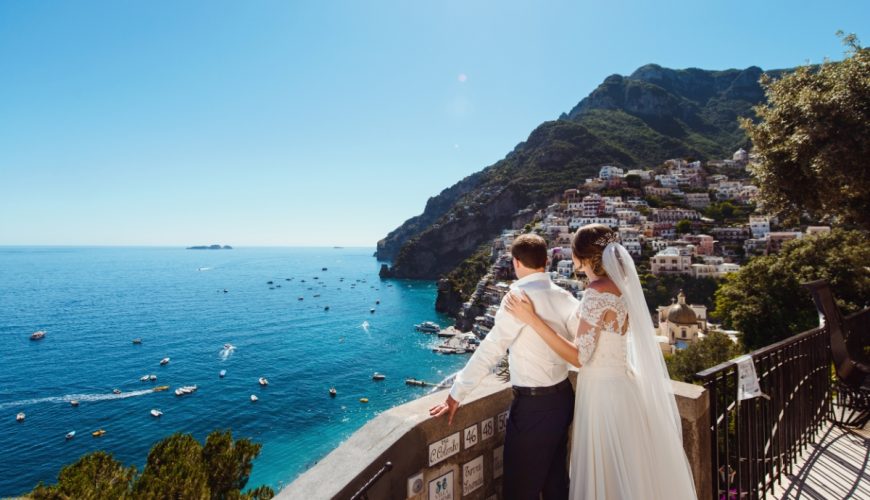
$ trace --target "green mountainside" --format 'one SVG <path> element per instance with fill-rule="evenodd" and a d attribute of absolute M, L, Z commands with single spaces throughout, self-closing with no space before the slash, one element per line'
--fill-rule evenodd
<path fill-rule="evenodd" d="M 383 275 L 405 278 L 435 279 L 449 272 L 478 249 L 511 225 L 513 215 L 527 207 L 542 207 L 554 201 L 567 188 L 582 184 L 586 178 L 594 177 L 603 164 L 629 168 L 652 167 L 669 158 L 692 158 L 704 160 L 730 157 L 734 150 L 747 145 L 746 136 L 739 127 L 737 117 L 753 117 L 752 107 L 765 98 L 758 81 L 763 71 L 756 66 L 741 70 L 710 71 L 698 69 L 675 70 L 647 64 L 629 76 L 612 75 L 572 109 L 557 120 L 543 123 L 501 160 L 462 180 L 429 200 L 423 214 L 408 220 L 377 243 L 377 258 L 393 262 Z M 768 72 L 774 77 L 782 71 Z"/>

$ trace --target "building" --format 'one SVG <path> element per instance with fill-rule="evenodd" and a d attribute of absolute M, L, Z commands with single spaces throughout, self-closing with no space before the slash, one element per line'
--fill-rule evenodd
<path fill-rule="evenodd" d="M 619 235 L 621 243 L 632 256 L 640 256 L 642 253 L 642 244 L 640 231 L 636 228 L 624 227 L 620 227 L 619 231 Z"/>
<path fill-rule="evenodd" d="M 700 214 L 695 210 L 679 208 L 666 208 L 664 209 L 651 209 L 650 220 L 662 222 L 677 222 L 683 220 L 700 220 Z"/>
<path fill-rule="evenodd" d="M 574 272 L 573 265 L 573 261 L 570 259 L 565 259 L 558 262 L 556 271 L 559 276 L 563 278 L 571 278 Z"/>
<path fill-rule="evenodd" d="M 573 212 L 582 210 L 582 198 L 578 189 L 567 189 L 563 195 L 563 199 L 566 204 L 566 209 Z"/>
<path fill-rule="evenodd" d="M 709 195 L 709 193 L 705 192 L 703 193 L 685 193 L 685 199 L 686 203 L 691 207 L 697 209 L 703 209 L 709 206 L 711 202 Z"/>
<path fill-rule="evenodd" d="M 622 177 L 624 174 L 624 170 L 621 168 L 613 166 L 602 166 L 599 172 L 599 178 L 605 180 L 609 180 L 615 178 Z"/>
<path fill-rule="evenodd" d="M 778 253 L 786 242 L 801 238 L 804 234 L 800 232 L 772 232 L 768 234 L 766 254 L 774 254 Z"/>
<path fill-rule="evenodd" d="M 651 185 L 644 187 L 644 192 L 649 196 L 654 196 L 659 198 L 663 198 L 668 196 L 672 193 L 672 188 L 666 187 L 662 187 Z"/>
<path fill-rule="evenodd" d="M 735 162 L 742 163 L 746 164 L 749 160 L 749 156 L 748 152 L 741 148 L 739 149 L 733 154 L 732 159 Z"/>
<path fill-rule="evenodd" d="M 650 261 L 651 273 L 656 276 L 670 274 L 681 274 L 692 275 L 691 260 L 691 256 L 686 249 L 681 249 L 673 247 L 668 247 L 651 257 Z"/>
<path fill-rule="evenodd" d="M 714 254 L 715 240 L 712 236 L 703 234 L 695 235 L 691 235 L 687 234 L 682 237 L 682 239 L 693 245 L 695 250 L 694 256 L 711 256 Z"/>
<path fill-rule="evenodd" d="M 770 219 L 765 216 L 750 216 L 749 221 L 749 225 L 752 238 L 758 239 L 765 238 L 770 231 Z"/>
<path fill-rule="evenodd" d="M 706 317 L 706 307 L 702 305 L 687 305 L 685 295 L 681 289 L 678 295 L 677 301 L 669 306 L 662 306 L 658 307 L 659 325 L 659 335 L 667 337 L 671 344 L 675 344 L 679 347 L 684 347 L 688 344 L 696 341 L 706 335 L 708 328 Z"/>
<path fill-rule="evenodd" d="M 619 227 L 619 220 L 615 217 L 574 217 L 569 220 L 569 229 L 573 231 L 580 227 L 591 224 L 603 224 L 615 229 Z"/>
<path fill-rule="evenodd" d="M 721 241 L 740 242 L 741 244 L 744 240 L 749 238 L 750 234 L 749 229 L 745 227 L 717 227 L 711 231 L 715 239 Z"/>
<path fill-rule="evenodd" d="M 605 204 L 604 198 L 597 194 L 591 194 L 584 197 L 581 202 L 581 213 L 583 217 L 596 217 L 600 215 L 604 212 Z"/>

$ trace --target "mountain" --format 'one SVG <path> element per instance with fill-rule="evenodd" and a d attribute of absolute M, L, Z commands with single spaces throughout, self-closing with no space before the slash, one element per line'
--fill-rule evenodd
<path fill-rule="evenodd" d="M 449 272 L 511 224 L 514 214 L 527 207 L 541 207 L 556 200 L 564 189 L 582 184 L 586 178 L 595 176 L 602 165 L 614 165 L 626 168 L 652 167 L 669 158 L 692 158 L 704 160 L 730 157 L 733 151 L 747 145 L 747 138 L 738 124 L 737 117 L 755 117 L 751 107 L 763 101 L 764 93 L 758 81 L 763 72 L 759 67 L 713 71 L 692 68 L 676 70 L 650 64 L 639 68 L 629 76 L 611 75 L 569 112 L 552 121 L 543 123 L 501 160 L 466 178 L 429 199 L 423 213 L 407 221 L 377 243 L 378 260 L 392 261 L 392 267 L 382 269 L 384 275 L 405 278 L 434 279 Z M 783 71 L 767 72 L 775 77 Z"/>

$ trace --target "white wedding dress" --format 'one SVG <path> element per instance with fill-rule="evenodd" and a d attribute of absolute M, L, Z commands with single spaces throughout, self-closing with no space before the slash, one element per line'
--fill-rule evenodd
<path fill-rule="evenodd" d="M 631 308 L 622 296 L 590 289 L 585 292 L 577 312 L 581 323 L 575 340 L 579 353 L 580 368 L 577 381 L 570 470 L 570 498 L 604 500 L 633 499 L 695 499 L 694 485 L 681 440 L 681 431 L 674 429 L 674 411 L 673 394 L 663 394 L 669 381 L 655 381 L 655 389 L 649 391 L 639 378 L 643 376 L 638 370 L 644 364 L 632 362 L 637 354 L 631 350 L 658 348 L 654 341 L 641 343 L 634 340 L 629 329 L 629 312 Z M 652 369 L 647 369 L 650 377 L 662 377 L 655 362 L 655 356 L 661 357 L 661 353 L 644 352 Z M 657 401 L 650 401 L 649 394 L 657 392 Z M 612 266 L 617 262 L 610 258 Z"/>

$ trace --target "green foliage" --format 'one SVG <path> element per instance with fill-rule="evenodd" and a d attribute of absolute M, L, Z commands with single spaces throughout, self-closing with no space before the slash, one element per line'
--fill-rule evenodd
<path fill-rule="evenodd" d="M 41 483 L 28 495 L 34 499 L 54 499 L 101 498 L 124 499 L 131 498 L 133 480 L 136 474 L 135 467 L 126 467 L 121 463 L 114 459 L 112 455 L 102 451 L 97 451 L 82 457 L 74 463 L 63 467 L 58 476 L 58 485 L 46 486 Z"/>
<path fill-rule="evenodd" d="M 743 342 L 749 349 L 755 349 L 818 326 L 818 315 L 808 292 L 802 287 L 801 283 L 824 278 L 830 283 L 840 308 L 846 313 L 855 311 L 865 306 L 870 295 L 870 240 L 864 232 L 834 229 L 831 233 L 805 237 L 785 244 L 780 254 L 754 258 L 737 273 L 730 274 L 716 293 L 715 300 L 717 314 L 725 327 L 740 330 L 743 334 Z"/>
<path fill-rule="evenodd" d="M 642 274 L 640 279 L 648 307 L 651 311 L 655 311 L 659 306 L 668 305 L 675 299 L 680 290 L 684 291 L 688 302 L 705 305 L 708 309 L 708 316 L 713 314 L 712 310 L 714 303 L 713 298 L 719 283 L 718 281 L 712 278 L 696 278 L 686 275 L 662 275 L 657 277 L 651 274 Z"/>
<path fill-rule="evenodd" d="M 229 499 L 269 499 L 275 495 L 270 487 L 261 486 L 247 493 L 241 493 L 252 471 L 252 461 L 259 453 L 262 446 L 247 439 L 233 440 L 230 432 L 215 431 L 208 436 L 204 447 L 189 434 L 176 433 L 156 443 L 150 451 L 143 472 L 137 476 L 136 467 L 125 467 L 106 452 L 98 451 L 85 455 L 76 462 L 63 468 L 59 474 L 57 485 L 46 486 L 41 483 L 28 495 L 35 499 L 79 499 L 180 498 L 224 500 Z"/>
<path fill-rule="evenodd" d="M 675 229 L 677 234 L 684 234 L 692 232 L 692 225 L 690 221 L 684 219 L 676 223 Z"/>
<path fill-rule="evenodd" d="M 766 210 L 786 217 L 788 222 L 795 222 L 805 210 L 814 219 L 856 224 L 870 230 L 870 166 L 867 161 L 870 154 L 870 49 L 861 47 L 854 35 L 842 37 L 847 48 L 846 58 L 840 62 L 826 62 L 820 66 L 805 66 L 778 80 L 763 77 L 762 82 L 769 101 L 755 108 L 760 121 L 756 124 L 744 118 L 742 124 L 752 141 L 754 150 L 760 161 L 751 167 L 760 187 L 760 199 Z"/>
<path fill-rule="evenodd" d="M 714 220 L 719 223 L 738 222 L 745 223 L 750 214 L 754 213 L 756 208 L 754 204 L 742 204 L 728 200 L 724 201 L 714 202 L 707 207 L 702 212 L 704 216 Z"/>
<path fill-rule="evenodd" d="M 482 245 L 473 255 L 463 261 L 452 271 L 445 276 L 453 290 L 457 292 L 463 301 L 467 301 L 476 288 L 478 282 L 489 270 L 491 263 L 491 249 L 489 245 Z"/>
<path fill-rule="evenodd" d="M 679 350 L 671 355 L 667 355 L 665 359 L 669 374 L 672 379 L 690 383 L 695 382 L 694 375 L 699 372 L 739 356 L 743 351 L 742 347 L 733 341 L 723 333 L 714 331 L 696 342 L 692 343 L 685 349 Z"/>

